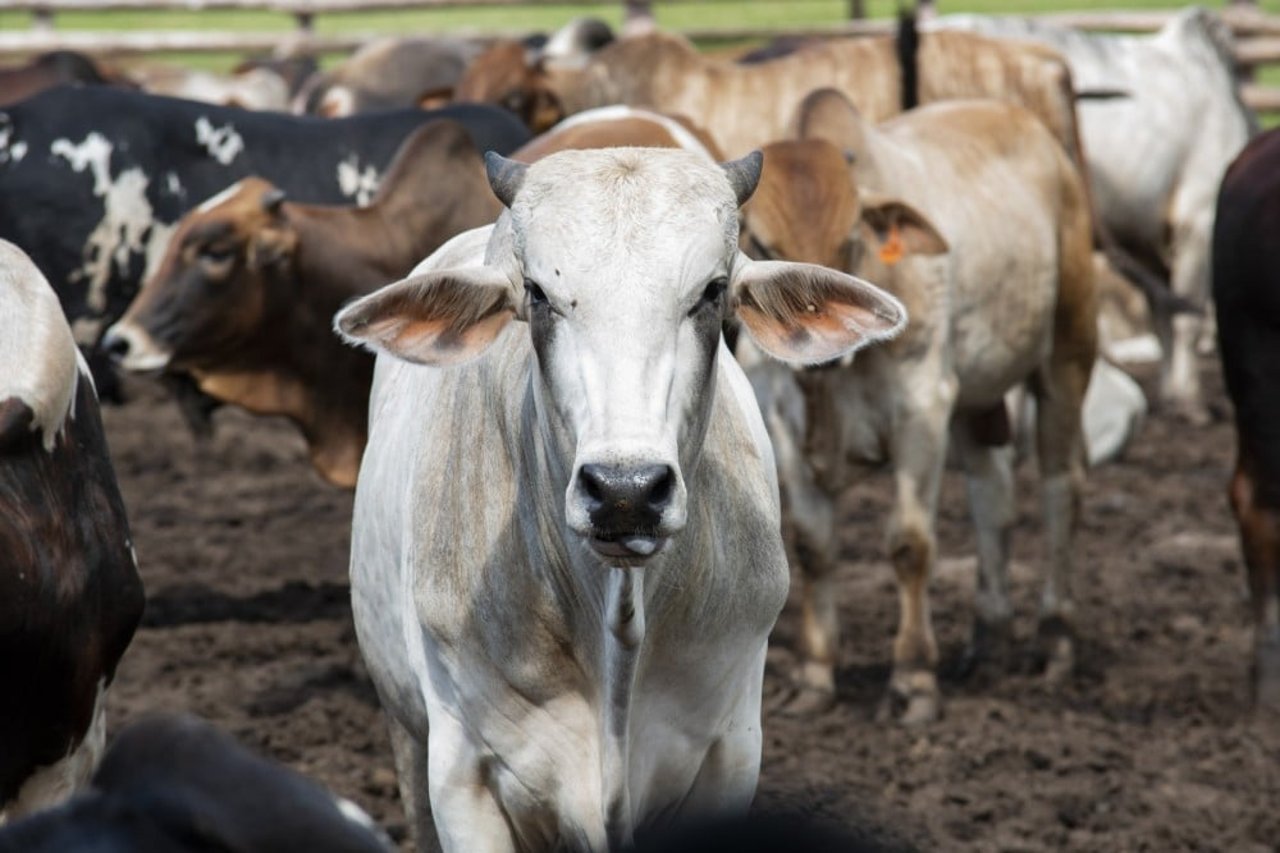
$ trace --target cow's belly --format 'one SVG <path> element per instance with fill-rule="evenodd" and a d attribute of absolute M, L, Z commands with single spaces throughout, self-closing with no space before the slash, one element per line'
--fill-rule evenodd
<path fill-rule="evenodd" d="M 1056 276 L 1041 267 L 1012 272 L 1002 279 L 985 278 L 987 289 L 962 300 L 953 320 L 953 366 L 958 382 L 957 407 L 964 408 L 992 405 L 1002 399 L 1006 391 L 1020 383 L 1047 358 L 1052 346 L 1053 317 L 1057 294 Z"/>

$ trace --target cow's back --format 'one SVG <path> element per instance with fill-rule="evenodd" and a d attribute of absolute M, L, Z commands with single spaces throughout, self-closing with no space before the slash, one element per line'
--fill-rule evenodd
<path fill-rule="evenodd" d="M 1062 299 L 1092 302 L 1092 288 L 1078 289 L 1093 280 L 1063 276 L 1070 262 L 1087 265 L 1091 256 L 1091 224 L 1083 182 L 1064 150 L 1033 113 L 1006 102 L 957 100 L 927 105 L 879 126 L 885 137 L 905 155 L 893 158 L 896 168 L 877 158 L 887 185 L 924 213 L 950 244 L 954 359 L 961 384 L 961 405 L 967 405 L 976 394 L 984 404 L 996 399 L 1030 367 L 1024 359 L 992 359 L 994 341 L 999 351 L 1043 358 L 1051 344 L 1052 319 Z M 997 363 L 1007 374 L 987 375 Z M 872 179 L 865 179 L 867 187 L 880 188 Z"/>
<path fill-rule="evenodd" d="M 1271 131 L 1255 139 L 1241 154 L 1226 174 L 1218 201 L 1213 244 L 1213 296 L 1216 308 L 1219 346 L 1228 393 L 1234 403 L 1242 453 L 1248 453 L 1261 476 L 1254 478 L 1260 504 L 1280 508 L 1280 371 L 1280 245 L 1275 238 L 1280 232 L 1280 133 Z"/>
<path fill-rule="evenodd" d="M 479 150 L 510 151 L 528 139 L 528 132 L 509 113 L 478 105 L 455 105 L 432 111 L 405 109 L 335 120 L 248 111 L 106 87 L 58 87 L 0 112 L 0 237 L 18 244 L 47 276 L 70 319 L 118 317 L 133 297 L 149 262 L 161 255 L 174 222 L 188 210 L 248 175 L 266 177 L 300 203 L 345 204 L 371 200 L 377 181 L 408 133 L 434 118 L 453 118 L 465 126 Z M 93 339 L 100 323 L 77 339 Z"/>

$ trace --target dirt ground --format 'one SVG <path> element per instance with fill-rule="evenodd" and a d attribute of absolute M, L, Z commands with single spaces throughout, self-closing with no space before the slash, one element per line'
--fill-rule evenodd
<path fill-rule="evenodd" d="M 1255 720 L 1248 711 L 1247 655 L 1249 644 L 1243 571 L 1224 493 L 1233 444 L 1216 364 L 1206 360 L 1203 370 L 1222 418 L 1208 428 L 1188 428 L 1156 414 L 1126 461 L 1092 472 L 1076 547 L 1079 623 L 1085 636 L 1078 675 L 1066 688 L 1048 689 L 1028 667 L 978 682 L 953 676 L 968 627 L 975 563 L 960 478 L 948 474 L 940 518 L 941 563 L 932 587 L 935 622 L 944 656 L 945 717 L 919 732 L 874 721 L 888 669 L 897 598 L 881 546 L 891 484 L 884 474 L 871 475 L 845 499 L 840 604 L 844 627 L 837 707 L 813 718 L 793 718 L 771 710 L 785 692 L 798 626 L 796 608 L 787 607 L 775 632 L 766 677 L 765 749 L 757 809 L 798 811 L 877 827 L 922 850 L 1189 850 L 1280 851 L 1280 721 Z M 144 623 L 121 666 L 110 700 L 112 729 L 153 708 L 193 711 L 364 806 L 409 850 L 388 743 L 373 691 L 360 662 L 349 613 L 346 573 L 351 496 L 323 484 L 306 463 L 301 439 L 285 423 L 224 409 L 211 444 L 195 444 L 171 406 L 145 384 L 134 384 L 135 402 L 103 413 L 150 601 Z M 1023 466 L 1013 568 L 1018 637 L 1027 639 L 1033 630 L 1041 547 L 1033 466 Z"/>

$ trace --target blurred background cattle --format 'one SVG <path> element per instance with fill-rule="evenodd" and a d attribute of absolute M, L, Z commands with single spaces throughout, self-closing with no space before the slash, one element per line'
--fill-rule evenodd
<path fill-rule="evenodd" d="M 894 826 L 902 838 L 872 832 L 868 849 L 1272 849 L 1280 826 L 1280 506 L 1274 370 L 1280 339 L 1270 287 L 1277 197 L 1273 125 L 1280 110 L 1280 7 L 1268 0 L 1187 6 L 1155 0 L 1118 12 L 1103 3 L 924 2 L 918 29 L 885 0 L 588 0 L 556 6 L 491 0 L 219 0 L 192 11 L 184 1 L 5 0 L 0 10 L 0 498 L 0 754 L 0 819 L 13 820 L 89 787 L 61 808 L 0 831 L 0 849 L 75 849 L 97 835 L 118 847 L 270 849 L 288 838 L 353 850 L 414 847 L 377 695 L 354 642 L 348 582 L 352 496 L 367 438 L 373 359 L 332 334 L 333 315 L 504 210 L 485 178 L 485 150 L 531 164 L 561 150 L 628 146 L 682 148 L 712 162 L 766 151 L 760 190 L 740 214 L 740 250 L 757 261 L 805 261 L 854 274 L 899 296 L 911 316 L 907 332 L 883 351 L 799 370 L 763 359 L 731 319 L 722 331 L 750 376 L 774 446 L 793 585 L 765 657 L 759 812 L 818 819 L 814 849 L 859 849 L 838 827 Z M 363 807 L 392 838 L 354 828 L 346 805 L 188 719 L 127 731 L 92 783 L 93 769 L 118 726 L 157 707 L 192 710 Z M 766 821 L 705 830 L 740 847 L 813 827 Z M 694 835 L 639 834 L 638 847 L 701 844 Z M 277 797 L 294 805 L 273 825 L 256 806 Z M 460 438 L 479 447 L 496 424 L 477 423 Z"/>

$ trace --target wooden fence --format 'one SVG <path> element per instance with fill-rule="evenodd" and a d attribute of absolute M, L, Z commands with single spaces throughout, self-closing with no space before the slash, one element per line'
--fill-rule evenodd
<path fill-rule="evenodd" d="M 594 8 L 619 6 L 619 0 L 0 0 L 0 10 L 31 13 L 31 27 L 22 31 L 0 31 L 0 57 L 13 57 L 69 48 L 101 56 L 170 52 L 228 52 L 259 53 L 282 49 L 320 53 L 347 52 L 375 37 L 372 33 L 317 34 L 314 26 L 317 15 L 340 13 L 572 4 L 587 14 Z M 55 15 L 64 11 L 159 11 L 254 10 L 292 16 L 296 23 L 295 32 L 140 31 L 84 32 L 57 30 Z M 1280 16 L 1264 14 L 1247 1 L 1216 9 L 1234 31 L 1236 59 L 1250 73 L 1264 66 L 1280 63 Z M 778 35 L 829 37 L 881 34 L 892 31 L 893 21 L 857 19 L 864 4 L 859 0 L 849 0 L 850 20 L 835 25 L 816 27 L 714 27 L 683 30 L 688 37 L 705 41 L 762 39 Z M 1040 14 L 1033 17 L 1086 30 L 1141 33 L 1157 31 L 1173 13 L 1166 11 L 1092 11 Z M 1280 112 L 1280 88 L 1248 84 L 1243 91 L 1245 102 L 1258 112 Z M 519 31 L 449 29 L 450 33 L 465 37 L 488 38 L 526 35 Z M 657 6 L 682 3 L 737 2 L 741 0 L 658 0 Z"/>

